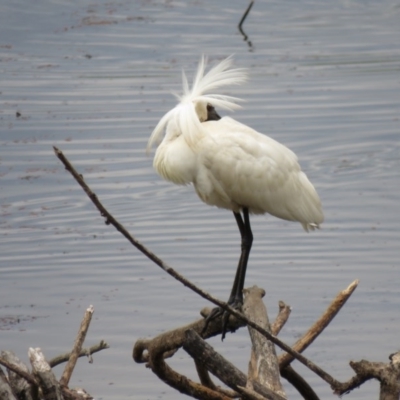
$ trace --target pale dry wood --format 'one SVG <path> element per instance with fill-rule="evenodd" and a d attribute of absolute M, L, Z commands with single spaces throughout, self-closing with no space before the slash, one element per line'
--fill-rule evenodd
<path fill-rule="evenodd" d="M 29 348 L 28 353 L 29 358 L 33 369 L 34 374 L 38 377 L 42 391 L 44 400 L 64 400 L 60 386 L 51 368 L 47 362 L 40 348 Z"/>
<path fill-rule="evenodd" d="M 276 336 L 277 336 L 283 327 L 286 323 L 290 315 L 291 311 L 291 307 L 283 302 L 284 301 L 279 301 L 279 311 L 277 316 L 271 326 L 271 333 Z"/>
<path fill-rule="evenodd" d="M 359 281 L 355 280 L 345 289 L 338 293 L 338 294 L 326 310 L 321 316 L 311 327 L 292 347 L 292 349 L 299 353 L 303 352 L 316 338 L 320 334 L 336 315 L 340 310 L 357 287 Z M 294 358 L 293 354 L 284 353 L 279 358 L 279 362 L 280 368 L 284 368 L 292 362 Z"/>
<path fill-rule="evenodd" d="M 248 377 L 249 380 L 247 388 L 252 388 L 252 383 L 255 381 L 267 387 L 274 392 L 278 394 L 283 398 L 287 398 L 280 381 L 280 375 L 278 362 L 274 344 L 257 331 L 250 327 L 248 328 L 252 344 L 251 356 L 249 364 Z M 254 286 L 243 290 L 244 297 L 244 301 L 242 309 L 248 319 L 256 323 L 270 333 L 271 329 L 266 308 L 262 300 L 265 295 L 265 290 Z"/>
<path fill-rule="evenodd" d="M 13 366 L 18 368 L 18 372 L 15 372 L 14 370 L 7 368 L 8 380 L 14 392 L 19 399 L 32 400 L 37 397 L 37 387 L 36 383 L 30 382 L 21 376 L 21 370 L 25 376 L 31 376 L 28 368 L 13 352 L 9 351 L 2 351 L 1 354 L 2 359 L 5 360 Z"/>
<path fill-rule="evenodd" d="M 0 358 L 0 364 L 4 366 L 9 370 L 14 372 L 22 377 L 32 384 L 34 385 L 38 384 L 37 380 L 29 373 L 26 372 L 25 369 L 22 369 L 18 366 L 13 363 L 11 363 L 1 357 Z"/>
<path fill-rule="evenodd" d="M 281 377 L 285 378 L 292 386 L 296 388 L 299 393 L 304 399 L 311 400 L 319 400 L 319 398 L 307 381 L 302 377 L 290 366 L 280 369 L 280 373 Z M 283 327 L 287 321 L 290 315 L 291 311 L 291 307 L 283 302 L 284 301 L 279 301 L 279 311 L 277 316 L 275 320 L 271 326 L 271 332 L 275 335 L 277 335 Z"/>
<path fill-rule="evenodd" d="M 8 380 L 5 374 L 1 368 L 0 369 L 0 399 L 3 400 L 17 400 L 12 390 Z"/>
<path fill-rule="evenodd" d="M 71 377 L 81 350 L 84 341 L 91 321 L 92 316 L 94 312 L 94 308 L 91 304 L 86 310 L 85 314 L 80 326 L 71 354 L 63 372 L 62 376 L 59 383 L 63 386 L 68 386 L 69 381 Z"/>

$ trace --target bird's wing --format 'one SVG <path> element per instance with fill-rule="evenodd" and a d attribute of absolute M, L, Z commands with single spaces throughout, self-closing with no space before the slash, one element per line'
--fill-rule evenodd
<path fill-rule="evenodd" d="M 198 195 L 207 203 L 237 211 L 246 206 L 253 213 L 268 213 L 283 219 L 300 222 L 306 230 L 322 222 L 323 216 L 319 197 L 306 175 L 302 172 L 296 156 L 291 150 L 273 139 L 254 130 L 228 117 L 225 117 L 218 121 L 210 121 L 202 124 L 206 133 L 198 144 L 196 149 L 198 170 L 194 184 Z"/>

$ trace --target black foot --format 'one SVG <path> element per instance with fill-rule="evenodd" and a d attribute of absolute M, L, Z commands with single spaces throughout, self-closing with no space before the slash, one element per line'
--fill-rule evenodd
<path fill-rule="evenodd" d="M 221 340 L 223 341 L 226 335 L 228 322 L 230 314 L 230 313 L 219 307 L 215 307 L 208 316 L 205 321 L 205 324 L 202 330 L 202 335 L 206 331 L 208 326 L 210 322 L 211 321 L 217 318 L 222 317 L 222 333 Z M 228 301 L 228 305 L 229 305 L 236 310 L 241 311 L 242 304 L 242 300 L 240 299 L 236 299 Z"/>

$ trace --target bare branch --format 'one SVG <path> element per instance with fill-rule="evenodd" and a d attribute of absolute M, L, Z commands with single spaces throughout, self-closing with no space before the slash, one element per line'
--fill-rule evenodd
<path fill-rule="evenodd" d="M 245 33 L 242 27 L 242 26 L 250 11 L 254 3 L 254 0 L 251 0 L 247 8 L 240 21 L 238 25 L 238 28 L 243 37 L 243 40 L 247 42 L 250 48 L 251 50 L 252 48 L 252 44 L 250 40 L 248 40 L 248 36 Z"/>
<path fill-rule="evenodd" d="M 102 340 L 97 344 L 88 348 L 84 348 L 80 351 L 79 356 L 80 357 L 86 356 L 91 357 L 91 355 L 104 349 L 110 348 L 109 347 L 109 346 L 106 342 Z M 60 355 L 53 358 L 48 362 L 49 364 L 52 368 L 64 362 L 68 361 L 71 355 L 71 351 Z"/>
<path fill-rule="evenodd" d="M 277 336 L 287 321 L 289 317 L 291 312 L 291 308 L 290 306 L 285 304 L 283 301 L 279 301 L 279 312 L 275 320 L 272 324 L 271 327 L 271 331 L 273 335 Z"/>
<path fill-rule="evenodd" d="M 94 311 L 94 307 L 92 305 L 87 308 L 76 338 L 73 349 L 70 356 L 59 383 L 63 386 L 68 386 L 68 384 L 80 353 L 82 348 L 83 343 L 85 339 L 90 323 Z"/>
<path fill-rule="evenodd" d="M 309 400 L 320 400 L 319 398 L 312 388 L 303 377 L 294 370 L 291 365 L 289 365 L 281 370 L 281 376 L 287 380 L 292 386 L 296 388 L 303 398 Z"/>
<path fill-rule="evenodd" d="M 275 393 L 279 394 L 282 398 L 286 398 L 286 395 L 281 384 L 279 367 L 275 348 L 274 344 L 265 338 L 265 336 L 256 331 L 252 328 L 248 327 L 249 332 L 252 344 L 251 355 L 248 372 L 248 385 L 255 381 L 268 388 Z M 243 290 L 244 296 L 243 311 L 247 318 L 255 322 L 269 332 L 271 331 L 266 307 L 262 299 L 265 295 L 265 290 L 255 286 Z"/>
<path fill-rule="evenodd" d="M 3 400 L 17 400 L 17 398 L 13 392 L 13 391 L 5 374 L 2 369 L 1 367 L 0 369 L 0 398 Z"/>
<path fill-rule="evenodd" d="M 294 344 L 292 348 L 296 351 L 301 353 L 303 351 L 310 345 L 332 320 L 343 306 L 354 291 L 357 286 L 359 281 L 355 280 L 345 289 L 338 293 L 338 294 L 327 309 L 321 316 L 303 336 Z M 294 356 L 286 353 L 279 357 L 279 364 L 281 369 L 289 365 L 291 361 L 295 358 Z"/>
<path fill-rule="evenodd" d="M 16 365 L 5 360 L 4 358 L 0 357 L 0 364 L 4 366 L 11 371 L 12 371 L 22 377 L 31 384 L 36 386 L 38 385 L 38 381 L 29 373 L 22 369 Z"/>
<path fill-rule="evenodd" d="M 64 400 L 60 384 L 57 380 L 51 368 L 47 362 L 43 353 L 40 348 L 29 348 L 28 353 L 29 358 L 31 363 L 34 374 L 38 377 L 43 394 L 43 398 L 46 400 Z"/>
<path fill-rule="evenodd" d="M 390 363 L 374 362 L 363 360 L 356 362 L 351 361 L 350 364 L 351 368 L 356 372 L 356 375 L 348 381 L 332 388 L 334 389 L 334 393 L 341 396 L 360 386 L 363 383 L 371 379 L 377 379 L 380 383 L 380 399 L 391 400 L 398 400 L 400 396 L 400 352 L 389 355 Z"/>
<path fill-rule="evenodd" d="M 315 364 L 283 342 L 275 336 L 248 319 L 242 314 L 225 303 L 217 299 L 200 289 L 169 266 L 162 260 L 129 234 L 127 230 L 109 213 L 84 181 L 82 176 L 78 174 L 64 155 L 58 148 L 54 147 L 55 154 L 65 166 L 86 193 L 93 203 L 98 209 L 102 216 L 106 218 L 106 223 L 111 224 L 122 234 L 127 238 L 129 242 L 137 248 L 157 265 L 174 278 L 204 298 L 217 305 L 259 332 L 272 342 L 298 360 L 327 382 L 332 385 L 339 383 L 330 375 Z"/>
<path fill-rule="evenodd" d="M 183 347 L 185 351 L 200 362 L 204 364 L 209 371 L 227 385 L 236 391 L 239 386 L 245 387 L 247 382 L 247 376 L 240 371 L 235 366 L 225 359 L 219 354 L 193 330 L 189 330 L 185 331 L 186 339 Z M 271 390 L 257 382 L 253 382 L 253 389 L 268 399 L 279 400 L 285 400 L 285 398 L 275 393 Z"/>

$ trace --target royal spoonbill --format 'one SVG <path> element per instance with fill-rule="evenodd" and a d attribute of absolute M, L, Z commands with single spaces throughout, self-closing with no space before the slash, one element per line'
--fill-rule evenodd
<path fill-rule="evenodd" d="M 270 214 L 281 219 L 300 222 L 306 232 L 319 227 L 324 218 L 319 197 L 314 187 L 301 169 L 296 156 L 291 150 L 273 139 L 229 117 L 220 117 L 216 109 L 234 110 L 238 108 L 238 98 L 214 93 L 215 89 L 243 83 L 247 77 L 246 70 L 232 68 L 232 57 L 228 57 L 205 73 L 206 61 L 202 56 L 191 88 L 184 72 L 182 72 L 183 94 L 178 96 L 179 103 L 162 117 L 153 131 L 148 142 L 148 151 L 155 143 L 159 143 L 154 158 L 153 167 L 165 179 L 179 185 L 192 184 L 197 194 L 204 203 L 232 211 L 241 235 L 241 253 L 228 304 L 240 310 L 243 300 L 243 290 L 247 265 L 253 239 L 250 222 L 249 214 Z M 225 335 L 228 315 L 215 308 L 208 320 L 223 313 L 223 338 Z"/>

